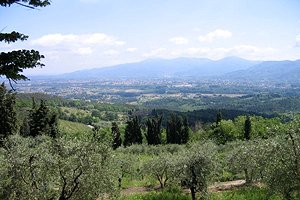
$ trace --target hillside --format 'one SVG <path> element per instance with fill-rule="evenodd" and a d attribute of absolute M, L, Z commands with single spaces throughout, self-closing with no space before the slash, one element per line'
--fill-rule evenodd
<path fill-rule="evenodd" d="M 164 77 L 172 78 L 201 77 L 216 76 L 235 71 L 240 70 L 244 70 L 260 62 L 256 61 L 251 61 L 243 59 L 236 57 L 228 57 L 223 59 L 215 61 L 203 58 L 181 58 L 166 60 L 168 59 L 152 59 L 134 63 L 123 64 L 119 65 L 102 68 L 96 68 L 88 70 L 83 70 L 61 75 L 59 78 L 70 79 L 80 79 L 103 78 L 166 78 Z"/>
<path fill-rule="evenodd" d="M 288 81 L 291 82 L 299 81 L 300 79 L 300 60 L 295 60 L 297 61 L 266 61 L 253 66 L 248 69 L 244 70 L 237 71 L 230 73 L 226 74 L 224 77 L 232 80 L 246 80 L 251 81 L 249 80 L 260 81 L 275 81 L 284 82 Z"/>

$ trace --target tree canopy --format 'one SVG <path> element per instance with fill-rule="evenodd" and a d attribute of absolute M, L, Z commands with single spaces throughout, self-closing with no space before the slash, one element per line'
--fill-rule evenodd
<path fill-rule="evenodd" d="M 22 74 L 23 70 L 29 68 L 42 67 L 45 65 L 40 62 L 40 60 L 45 57 L 38 52 L 39 51 L 33 50 L 28 50 L 22 49 L 24 50 L 16 50 L 9 52 L 0 52 L 0 77 L 5 76 L 3 77 L 7 78 L 12 88 L 11 81 L 15 82 L 19 80 L 28 80 L 28 77 Z M 37 7 L 44 7 L 51 4 L 49 0 L 0 0 L 0 6 L 8 7 L 15 3 L 16 4 L 34 9 Z M 28 39 L 28 36 L 18 32 L 14 31 L 10 33 L 2 33 L 2 30 L 0 33 L 0 42 L 10 43 L 18 41 L 18 40 L 23 41 Z"/>
<path fill-rule="evenodd" d="M 10 6 L 15 3 L 16 4 L 18 4 L 23 6 L 32 8 L 39 7 L 44 7 L 50 5 L 50 0 L 0 0 L 0 5 L 5 7 Z"/>

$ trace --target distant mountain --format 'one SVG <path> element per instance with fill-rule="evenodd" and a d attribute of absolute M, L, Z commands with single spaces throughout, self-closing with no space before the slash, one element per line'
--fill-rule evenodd
<path fill-rule="evenodd" d="M 300 60 L 292 61 L 251 61 L 236 57 L 227 57 L 217 61 L 203 58 L 188 58 L 166 59 L 152 59 L 134 63 L 122 64 L 108 67 L 77 71 L 70 73 L 49 77 L 32 77 L 32 79 L 93 79 L 114 79 L 125 78 L 129 79 L 160 78 L 191 78 L 222 79 L 233 81 L 252 81 L 299 82 L 300 80 Z"/>
<path fill-rule="evenodd" d="M 268 61 L 262 62 L 249 68 L 245 70 L 241 70 L 229 73 L 228 73 L 222 77 L 232 80 L 263 81 L 265 81 L 286 82 L 299 82 L 300 80 L 300 60 L 295 60 L 297 61 Z"/>
<path fill-rule="evenodd" d="M 215 61 L 203 58 L 204 59 L 196 58 L 188 58 L 166 59 L 152 59 L 134 63 L 123 64 L 102 68 L 98 68 L 87 70 L 83 70 L 61 75 L 60 78 L 75 79 L 82 79 L 105 78 L 162 78 L 167 77 L 176 78 L 195 77 L 199 77 L 218 76 L 227 73 L 239 70 L 243 70 L 261 62 L 247 60 L 236 57 L 228 57 L 223 59 Z"/>

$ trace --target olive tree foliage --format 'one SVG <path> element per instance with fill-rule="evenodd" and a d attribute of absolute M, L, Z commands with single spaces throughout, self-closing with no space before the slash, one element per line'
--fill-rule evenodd
<path fill-rule="evenodd" d="M 114 172 L 110 166 L 111 160 L 111 156 L 110 148 L 104 145 L 87 141 L 56 139 L 55 140 L 47 136 L 38 136 L 34 138 L 29 137 L 25 138 L 17 135 L 13 135 L 8 138 L 5 143 L 5 148 L 1 148 L 0 155 L 1 162 L 0 199 L 57 199 L 61 200 L 72 199 L 95 199 L 105 195 L 109 195 L 114 193 L 114 189 L 116 185 Z"/>
<path fill-rule="evenodd" d="M 189 149 L 181 154 L 179 158 L 180 162 L 178 162 L 177 174 L 179 174 L 179 177 L 184 186 L 186 186 L 190 189 L 192 198 L 194 200 L 196 199 L 196 194 L 199 193 L 200 198 L 203 199 L 208 198 L 208 184 L 212 174 L 215 169 L 215 157 L 217 152 L 217 148 L 214 144 L 210 142 L 200 143 L 195 144 Z"/>
<path fill-rule="evenodd" d="M 38 52 L 39 51 L 33 50 L 28 50 L 22 49 L 24 50 L 16 50 L 9 52 L 0 52 L 0 77 L 5 76 L 3 77 L 7 78 L 13 89 L 11 81 L 15 82 L 19 80 L 28 80 L 28 78 L 24 75 L 22 73 L 24 69 L 39 67 L 45 66 L 39 61 L 45 57 Z M 0 6 L 8 7 L 13 4 L 17 4 L 34 9 L 34 8 L 39 7 L 44 7 L 50 5 L 50 0 L 0 0 Z M 28 36 L 15 31 L 13 31 L 10 33 L 3 33 L 0 30 L 0 42 L 11 43 L 18 41 L 18 40 L 23 41 L 28 39 Z"/>
<path fill-rule="evenodd" d="M 177 157 L 169 153 L 163 153 L 147 161 L 143 164 L 143 173 L 149 175 L 150 175 L 158 180 L 160 184 L 160 187 L 163 188 L 167 185 L 168 182 L 173 182 L 177 174 L 177 167 L 176 163 L 177 161 Z"/>
<path fill-rule="evenodd" d="M 231 171 L 236 174 L 242 173 L 244 176 L 247 185 L 253 183 L 251 182 L 262 180 L 263 177 L 268 164 L 268 158 L 273 152 L 273 148 L 270 142 L 266 140 L 258 140 L 254 141 L 239 141 L 228 144 L 234 148 L 228 154 L 228 165 Z"/>
<path fill-rule="evenodd" d="M 300 119 L 299 117 L 287 124 L 282 128 L 282 134 L 278 137 L 272 142 L 273 152 L 268 159 L 269 160 L 267 169 L 265 172 L 265 176 L 264 181 L 272 191 L 278 192 L 282 194 L 284 198 L 288 200 L 293 198 L 300 199 Z M 267 148 L 272 145 L 269 145 Z"/>
<path fill-rule="evenodd" d="M 136 167 L 139 162 L 138 157 L 133 155 L 134 154 L 129 153 L 117 152 L 113 152 L 116 153 L 113 157 L 113 162 L 114 170 L 117 174 L 118 187 L 121 188 L 123 179 L 125 176 L 133 178 L 136 175 L 137 169 Z"/>
<path fill-rule="evenodd" d="M 255 181 L 263 182 L 269 188 L 272 193 L 276 192 L 281 194 L 285 200 L 300 199 L 300 119 L 299 117 L 290 122 L 283 125 L 273 133 L 278 136 L 265 140 L 243 141 L 236 144 L 229 157 L 229 165 L 236 173 L 243 172 L 245 173 L 245 178 L 248 183 Z"/>

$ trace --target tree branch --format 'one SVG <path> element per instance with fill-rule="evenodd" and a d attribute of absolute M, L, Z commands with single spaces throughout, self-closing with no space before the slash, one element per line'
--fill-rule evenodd
<path fill-rule="evenodd" d="M 30 6 L 22 3 L 16 2 L 15 3 L 17 4 L 31 9 L 37 9 L 33 6 Z"/>

